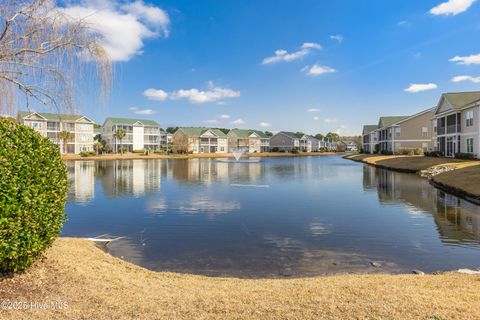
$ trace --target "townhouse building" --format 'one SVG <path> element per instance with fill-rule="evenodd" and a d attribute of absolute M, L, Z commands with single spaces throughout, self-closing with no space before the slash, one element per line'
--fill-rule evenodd
<path fill-rule="evenodd" d="M 157 122 L 153 120 L 140 119 L 122 118 L 107 118 L 104 123 L 102 129 L 102 137 L 106 142 L 107 146 L 114 152 L 119 152 L 123 147 L 127 152 L 131 152 L 134 150 L 158 150 L 166 144 L 166 133 L 162 130 Z M 121 140 L 116 135 L 117 130 L 122 129 L 127 133 Z"/>
<path fill-rule="evenodd" d="M 431 108 L 410 116 L 398 116 L 380 117 L 379 122 L 378 136 L 380 152 L 395 152 L 402 148 L 422 148 L 424 151 L 433 150 L 434 146 L 433 141 L 433 130 L 432 119 L 436 108 Z"/>
<path fill-rule="evenodd" d="M 228 148 L 229 152 L 236 149 L 242 149 L 249 153 L 253 153 L 268 152 L 270 149 L 270 139 L 264 132 L 256 130 L 233 129 L 228 132 L 227 136 L 228 140 Z"/>
<path fill-rule="evenodd" d="M 365 125 L 363 126 L 362 135 L 362 145 L 363 151 L 364 153 L 371 154 L 375 152 L 375 147 L 378 143 L 378 125 Z"/>
<path fill-rule="evenodd" d="M 446 157 L 452 157 L 459 153 L 467 153 L 472 154 L 478 158 L 480 157 L 480 91 L 468 92 L 444 93 L 440 98 L 433 115 L 432 119 L 434 131 L 435 150 L 442 152 Z"/>
<path fill-rule="evenodd" d="M 181 127 L 173 134 L 172 141 L 174 150 L 178 152 L 195 153 L 224 153 L 228 152 L 228 139 L 226 134 L 219 129 L 194 127 Z"/>
<path fill-rule="evenodd" d="M 17 116 L 17 121 L 32 128 L 37 131 L 43 136 L 46 137 L 54 143 L 59 146 L 61 153 L 76 154 L 85 151 L 93 151 L 94 125 L 95 123 L 87 117 L 82 115 L 62 114 L 38 112 L 34 112 L 20 111 Z M 60 132 L 67 131 L 71 133 L 72 137 L 65 141 L 61 137 Z"/>
<path fill-rule="evenodd" d="M 270 142 L 270 147 L 272 150 L 287 151 L 291 151 L 295 149 L 301 151 L 306 151 L 308 146 L 309 142 L 305 134 L 301 133 L 297 133 L 284 131 L 280 131 L 271 137 Z"/>

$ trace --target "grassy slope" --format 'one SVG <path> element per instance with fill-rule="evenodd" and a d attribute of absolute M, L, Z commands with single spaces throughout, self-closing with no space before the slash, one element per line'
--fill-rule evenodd
<path fill-rule="evenodd" d="M 461 192 L 464 192 L 468 195 L 474 197 L 480 197 L 480 165 L 475 165 L 477 166 L 472 166 L 458 169 L 453 171 L 443 173 L 433 177 L 433 181 L 441 184 L 447 187 L 456 189 Z"/>
<path fill-rule="evenodd" d="M 124 319 L 131 318 L 154 319 L 362 319 L 430 319 L 436 314 L 443 319 L 480 319 L 480 276 L 454 274 L 430 275 L 345 275 L 305 279 L 251 280 L 217 278 L 152 272 L 112 257 L 85 240 L 61 238 L 56 241 L 53 247 L 47 253 L 47 258 L 37 263 L 26 273 L 9 278 L 0 281 L 0 296 L 2 300 L 43 302 L 50 301 L 66 301 L 70 306 L 63 310 L 0 310 L 0 319 L 66 318 L 73 319 Z"/>

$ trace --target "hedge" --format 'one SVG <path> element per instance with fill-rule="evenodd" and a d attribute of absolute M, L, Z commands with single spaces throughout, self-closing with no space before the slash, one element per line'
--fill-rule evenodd
<path fill-rule="evenodd" d="M 10 119 L 0 118 L 0 273 L 5 273 L 22 271 L 32 264 L 53 242 L 60 232 L 66 217 L 64 213 L 67 189 L 67 170 L 61 159 L 59 148 L 29 127 L 20 124 Z"/>

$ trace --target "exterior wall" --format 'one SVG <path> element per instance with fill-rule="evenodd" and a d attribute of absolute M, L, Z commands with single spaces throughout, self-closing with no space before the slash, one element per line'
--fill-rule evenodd
<path fill-rule="evenodd" d="M 289 151 L 296 147 L 299 145 L 298 140 L 295 140 L 281 133 L 278 133 L 271 137 L 270 142 L 270 148 L 277 148 L 280 150 Z"/>
<path fill-rule="evenodd" d="M 43 136 L 48 138 L 55 144 L 59 146 L 61 153 L 65 153 L 65 149 L 63 145 L 64 141 L 58 137 L 59 132 L 64 131 L 68 131 L 73 134 L 73 138 L 68 141 L 67 144 L 66 153 L 73 153 L 77 154 L 83 151 L 93 151 L 93 142 L 94 132 L 93 123 L 83 118 L 76 121 L 72 120 L 66 121 L 50 120 L 33 114 L 26 119 L 24 118 L 19 118 L 18 121 L 32 128 L 38 132 Z"/>
<path fill-rule="evenodd" d="M 132 144 L 133 150 L 139 150 L 144 149 L 144 126 L 134 125 L 132 129 Z"/>
<path fill-rule="evenodd" d="M 477 158 L 480 158 L 480 110 L 477 106 L 462 110 L 461 115 L 461 121 L 460 146 L 459 150 L 463 153 L 469 153 L 467 149 L 467 139 L 472 138 L 473 140 L 473 154 L 475 154 Z M 473 125 L 469 126 L 466 125 L 467 112 L 473 111 Z"/>

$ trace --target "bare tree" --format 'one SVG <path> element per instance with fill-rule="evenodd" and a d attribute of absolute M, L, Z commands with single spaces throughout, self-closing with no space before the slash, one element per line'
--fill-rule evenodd
<path fill-rule="evenodd" d="M 105 98 L 109 94 L 112 72 L 112 65 L 109 57 L 105 50 L 99 42 L 99 35 L 95 28 L 84 19 L 74 19 L 66 15 L 61 9 L 57 7 L 56 0 L 8 0 L 0 2 L 0 113 L 13 113 L 17 101 L 21 98 L 28 110 L 31 99 L 44 105 L 51 105 L 58 111 L 74 111 L 74 96 L 80 88 L 100 81 L 100 95 Z"/>

